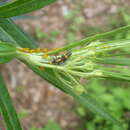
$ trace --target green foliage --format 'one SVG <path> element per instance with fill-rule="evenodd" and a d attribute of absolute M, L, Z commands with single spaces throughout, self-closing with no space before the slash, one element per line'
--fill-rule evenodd
<path fill-rule="evenodd" d="M 127 129 L 129 124 L 129 117 L 126 116 L 129 116 L 130 107 L 130 103 L 129 100 L 130 96 L 129 92 L 130 90 L 129 85 L 128 83 L 120 85 L 120 83 L 117 83 L 113 81 L 111 81 L 111 83 L 105 80 L 95 80 L 97 79 L 90 81 L 89 85 L 87 84 L 88 91 L 92 93 L 97 97 L 100 102 L 104 103 L 105 108 L 109 110 L 113 116 L 114 115 L 121 123 L 122 121 L 124 125 L 124 129 Z M 86 129 L 93 130 L 98 130 L 102 129 L 109 130 L 121 130 L 123 129 L 118 127 L 114 124 L 111 124 L 100 117 L 96 115 L 93 115 L 87 110 L 83 107 L 78 107 L 79 110 L 79 108 L 83 111 L 82 113 L 78 111 L 77 111 L 80 115 L 81 116 L 86 117 Z M 87 120 L 88 119 L 90 120 Z"/>
<path fill-rule="evenodd" d="M 36 28 L 36 33 L 35 31 L 36 39 L 45 43 L 48 43 L 56 41 L 57 38 L 60 32 L 61 31 L 55 30 L 47 33 L 46 31 L 46 33 L 41 30 L 40 28 Z"/>
<path fill-rule="evenodd" d="M 9 43 L 0 41 L 0 56 L 4 56 L 3 57 L 16 54 L 16 47 L 13 45 Z"/>
<path fill-rule="evenodd" d="M 130 28 L 130 26 L 125 26 L 118 29 L 115 29 L 115 30 L 99 34 L 97 34 L 93 36 L 88 37 L 79 41 L 77 41 L 73 42 L 68 45 L 67 45 L 64 47 L 48 53 L 49 54 L 53 54 L 58 53 L 64 51 L 68 49 L 71 49 L 78 46 L 88 45 L 93 41 L 95 41 L 109 38 L 114 35 L 117 35 L 121 33 L 127 32 Z M 119 41 L 122 39 L 118 40 Z"/>
<path fill-rule="evenodd" d="M 34 11 L 38 9 L 42 8 L 56 1 L 57 0 L 20 0 L 22 1 L 18 0 L 16 0 L 0 7 L 0 18 L 8 18 L 14 16 L 21 15 L 29 12 Z"/>
<path fill-rule="evenodd" d="M 51 120 L 49 120 L 47 124 L 44 126 L 46 127 L 40 128 L 35 127 L 35 126 L 30 129 L 31 130 L 61 130 L 60 126 L 55 122 Z"/>
<path fill-rule="evenodd" d="M 66 38 L 67 36 L 67 41 L 70 42 L 72 42 L 76 40 L 76 34 L 73 32 L 68 32 Z"/>
<path fill-rule="evenodd" d="M 0 75 L 0 112 L 1 112 L 4 119 L 6 125 L 6 129 L 9 130 L 22 130 L 22 126 L 21 128 L 20 123 L 17 116 L 16 112 L 14 108 L 8 92 L 7 90 L 1 74 Z"/>
<path fill-rule="evenodd" d="M 83 17 L 79 15 L 79 14 L 78 10 L 74 11 L 69 11 L 69 12 L 66 16 L 65 14 L 65 18 L 68 22 L 68 27 L 67 25 L 68 30 L 66 34 L 67 41 L 70 43 L 75 41 L 76 40 L 77 32 L 78 34 L 80 30 L 81 31 L 84 25 L 85 21 Z"/>
<path fill-rule="evenodd" d="M 10 42 L 18 46 L 28 47 L 30 48 L 34 48 L 36 47 L 36 43 L 35 42 L 26 32 L 22 31 L 22 29 L 20 29 L 16 24 L 15 25 L 11 19 L 8 19 L 0 18 L 0 39 L 1 41 Z M 22 35 L 22 39 L 21 37 Z"/>
<path fill-rule="evenodd" d="M 60 126 L 55 122 L 51 120 L 46 124 L 46 125 L 43 130 L 61 130 Z"/>
<path fill-rule="evenodd" d="M 17 113 L 20 120 L 24 119 L 28 117 L 29 113 L 27 110 L 22 110 L 22 111 Z"/>
<path fill-rule="evenodd" d="M 16 54 L 16 47 L 9 43 L 0 41 L 0 64 L 2 64 L 8 62 L 14 58 Z"/>
<path fill-rule="evenodd" d="M 121 7 L 123 8 L 119 9 L 117 15 L 116 15 L 109 17 L 108 18 L 110 28 L 114 29 L 122 26 L 130 25 L 129 21 L 130 19 L 129 10 L 130 12 L 129 7 Z M 120 34 L 115 35 L 111 36 L 111 39 L 118 39 L 116 40 L 120 39 L 124 39 L 122 38 L 129 39 L 130 37 L 130 32 L 128 29 L 128 31 L 120 33 Z"/>

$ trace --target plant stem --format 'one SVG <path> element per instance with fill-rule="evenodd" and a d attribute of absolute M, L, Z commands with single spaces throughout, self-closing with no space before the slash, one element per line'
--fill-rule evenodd
<path fill-rule="evenodd" d="M 93 42 L 92 41 L 101 39 L 109 37 L 114 35 L 118 33 L 122 33 L 129 30 L 130 29 L 130 25 L 124 27 L 122 27 L 109 32 L 107 32 L 100 34 L 95 35 L 84 39 L 73 43 L 69 43 L 71 44 L 65 46 L 65 47 L 57 49 L 57 50 L 50 51 L 46 54 L 54 54 L 68 50 L 72 49 L 72 48 L 86 44 L 87 45 L 91 43 L 89 42 Z"/>

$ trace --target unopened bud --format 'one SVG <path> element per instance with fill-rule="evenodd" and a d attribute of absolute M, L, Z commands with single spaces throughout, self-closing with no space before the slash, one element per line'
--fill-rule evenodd
<path fill-rule="evenodd" d="M 75 92 L 79 95 L 83 94 L 86 90 L 85 89 L 82 85 L 79 85 L 74 87 Z"/>

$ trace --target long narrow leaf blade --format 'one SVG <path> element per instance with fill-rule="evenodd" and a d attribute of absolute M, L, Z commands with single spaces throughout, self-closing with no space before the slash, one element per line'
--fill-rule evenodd
<path fill-rule="evenodd" d="M 38 9 L 42 8 L 56 1 L 57 0 L 16 0 L 13 2 L 11 2 L 8 4 L 0 7 L 0 18 L 8 18 L 14 16 L 21 15 L 29 12 L 34 11 Z"/>
<path fill-rule="evenodd" d="M 128 58 L 119 58 L 115 57 L 117 58 L 96 58 L 95 61 L 99 63 L 105 64 L 109 64 L 118 65 L 129 66 L 130 64 L 130 59 Z"/>
<path fill-rule="evenodd" d="M 122 127 L 121 123 L 118 121 L 106 111 L 104 107 L 98 102 L 100 101 L 97 101 L 95 97 L 94 98 L 91 94 L 87 93 L 85 93 L 79 96 L 76 96 L 76 98 L 83 106 L 88 108 L 90 111 L 103 117 L 105 118 L 103 119 L 107 119 L 107 120 L 116 124 L 118 124 L 118 126 Z"/>
<path fill-rule="evenodd" d="M 7 89 L 4 82 L 1 73 L 0 76 L 0 111 L 2 114 L 3 118 L 4 118 L 7 130 L 22 130 L 21 126 L 16 113 L 15 109 L 12 104 L 12 102 Z"/>
<path fill-rule="evenodd" d="M 3 41 L 16 43 L 16 44 L 26 48 L 26 47 L 35 48 L 36 48 L 36 44 L 32 38 L 27 34 L 20 29 L 16 24 L 14 24 L 12 20 L 8 19 L 0 18 L 0 40 Z"/>
<path fill-rule="evenodd" d="M 92 41 L 99 40 L 111 37 L 111 36 L 125 32 L 129 31 L 130 29 L 130 25 L 127 26 L 121 27 L 117 29 L 107 32 L 99 34 L 97 34 L 93 36 L 88 37 L 78 41 L 73 42 L 67 45 L 62 48 L 56 49 L 58 50 L 51 51 L 47 54 L 53 54 L 61 52 L 65 50 L 79 46 L 87 44 L 85 45 L 89 45 Z"/>

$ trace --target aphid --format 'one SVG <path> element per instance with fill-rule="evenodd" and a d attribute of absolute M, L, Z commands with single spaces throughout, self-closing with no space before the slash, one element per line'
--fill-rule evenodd
<path fill-rule="evenodd" d="M 51 63 L 57 65 L 58 65 L 65 62 L 72 54 L 71 52 L 67 52 L 66 54 L 63 54 L 59 56 L 57 56 L 53 59 Z"/>

